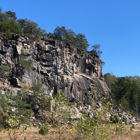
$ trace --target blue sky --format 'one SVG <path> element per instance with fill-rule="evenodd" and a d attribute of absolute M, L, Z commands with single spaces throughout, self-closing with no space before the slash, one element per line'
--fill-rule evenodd
<path fill-rule="evenodd" d="M 48 32 L 53 32 L 57 26 L 64 26 L 68 29 L 72 29 L 76 33 L 81 33 L 85 35 L 91 47 L 93 44 L 98 44 L 102 45 L 100 49 L 103 53 L 100 58 L 106 63 L 103 67 L 103 74 L 107 73 L 111 73 L 117 76 L 133 76 L 137 75 L 140 76 L 140 31 L 140 0 L 25 0 L 21 1 L 13 0 L 0 0 L 0 6 L 3 12 L 10 10 L 16 12 L 18 18 L 26 18 L 35 22 L 39 24 L 40 27 L 44 29 Z"/>

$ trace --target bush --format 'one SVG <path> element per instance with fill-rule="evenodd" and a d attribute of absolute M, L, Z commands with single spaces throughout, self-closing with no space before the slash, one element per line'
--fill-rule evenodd
<path fill-rule="evenodd" d="M 119 121 L 119 117 L 115 115 L 113 115 L 110 117 L 110 121 L 114 123 L 118 123 Z"/>
<path fill-rule="evenodd" d="M 25 70 L 26 69 L 28 71 L 30 71 L 31 70 L 32 62 L 31 60 L 27 60 L 27 56 L 22 54 L 20 55 L 19 56 L 19 64 L 21 64 Z"/>
<path fill-rule="evenodd" d="M 6 33 L 6 37 L 9 39 L 13 38 L 12 37 L 12 32 L 9 30 L 7 30 Z"/>
<path fill-rule="evenodd" d="M 42 125 L 39 131 L 39 134 L 44 135 L 48 134 L 49 130 L 47 125 L 45 124 L 43 125 Z"/>
<path fill-rule="evenodd" d="M 5 66 L 1 65 L 0 68 L 0 77 L 6 79 L 4 78 L 8 78 L 10 69 L 8 66 Z"/>
<path fill-rule="evenodd" d="M 1 21 L 0 26 L 0 31 L 6 32 L 8 30 L 13 33 L 16 33 L 21 34 L 22 32 L 21 28 L 16 22 L 16 21 L 8 19 L 7 20 Z"/>

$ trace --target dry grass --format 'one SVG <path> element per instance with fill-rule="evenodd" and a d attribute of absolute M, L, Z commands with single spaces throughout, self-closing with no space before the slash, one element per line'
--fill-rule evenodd
<path fill-rule="evenodd" d="M 117 134 L 110 139 L 115 140 L 140 140 L 140 125 L 136 125 L 134 129 L 129 129 L 133 126 L 131 125 L 125 125 L 124 128 L 125 129 L 121 132 Z"/>
<path fill-rule="evenodd" d="M 31 87 L 29 84 L 25 83 L 20 83 L 23 88 L 26 89 L 30 89 Z"/>
<path fill-rule="evenodd" d="M 121 133 L 123 134 L 117 135 L 111 139 L 114 140 L 140 140 L 140 131 L 138 132 L 130 131 L 125 132 Z"/>
<path fill-rule="evenodd" d="M 19 130 L 18 131 L 17 135 L 16 133 L 16 137 L 17 139 L 15 140 L 24 140 L 25 137 L 26 139 L 27 140 L 58 140 L 59 138 L 59 136 L 58 129 L 54 128 L 51 128 L 49 132 L 46 136 L 40 135 L 37 128 L 30 128 L 30 129 L 28 128 L 26 132 L 27 133 L 24 133 L 20 135 Z M 121 134 L 119 131 L 119 133 L 115 135 L 110 137 L 111 140 L 140 140 L 140 131 L 136 131 L 137 129 L 137 126 L 135 130 L 135 131 L 131 130 L 130 129 L 131 126 L 127 125 L 126 127 L 125 125 L 125 129 Z M 76 134 L 71 135 L 70 129 L 65 128 L 64 130 L 65 130 L 63 134 L 63 138 L 61 139 L 65 140 L 63 139 L 67 138 L 67 140 L 74 140 L 76 138 Z M 0 140 L 10 140 L 8 135 L 7 132 L 2 131 L 0 134 Z M 106 140 L 110 140 L 108 139 L 110 138 L 106 139 Z"/>
<path fill-rule="evenodd" d="M 49 130 L 49 133 L 47 135 L 43 135 L 39 134 L 39 129 L 37 128 L 29 128 L 31 129 L 27 129 L 25 133 L 20 134 L 20 131 L 18 130 L 15 135 L 17 139 L 16 140 L 24 140 L 24 138 L 26 138 L 25 140 L 58 140 L 59 138 L 59 136 L 58 129 L 54 129 L 54 128 Z M 72 136 L 71 132 L 67 130 L 66 130 L 61 138 L 62 139 L 68 138 L 68 140 L 74 140 L 74 136 Z M 11 140 L 8 135 L 7 131 L 2 131 L 0 134 L 0 140 Z M 14 140 L 16 139 L 12 139 Z"/>

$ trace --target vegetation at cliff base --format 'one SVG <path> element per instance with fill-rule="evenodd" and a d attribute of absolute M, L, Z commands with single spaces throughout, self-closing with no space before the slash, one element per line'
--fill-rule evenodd
<path fill-rule="evenodd" d="M 104 75 L 105 79 L 105 80 L 107 84 L 111 90 L 111 94 L 110 92 L 111 97 L 113 100 L 114 104 L 115 104 L 121 108 L 123 110 L 124 110 L 129 113 L 133 114 L 133 115 L 138 117 L 140 113 L 140 81 L 140 77 L 136 76 L 117 77 L 109 73 L 108 73 Z"/>

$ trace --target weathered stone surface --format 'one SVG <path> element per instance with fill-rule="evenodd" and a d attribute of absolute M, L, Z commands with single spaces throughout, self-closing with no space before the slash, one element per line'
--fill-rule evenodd
<path fill-rule="evenodd" d="M 30 39 L 26 37 L 16 35 L 12 40 L 5 40 L 1 38 L 0 46 L 1 58 L 1 65 L 7 65 L 10 67 L 12 83 L 15 86 L 21 87 L 26 84 L 30 87 L 34 86 L 35 84 L 42 83 L 46 94 L 50 94 L 53 89 L 53 94 L 57 94 L 58 90 L 62 90 L 70 100 L 81 101 L 85 103 L 89 103 L 91 98 L 96 101 L 100 100 L 101 96 L 107 95 L 107 93 L 109 90 L 106 84 L 103 80 L 102 73 L 102 65 L 100 60 L 97 56 L 93 56 L 84 50 L 76 48 L 69 44 L 55 40 L 40 40 Z M 26 56 L 26 61 L 30 60 L 33 62 L 30 70 L 24 70 L 22 66 L 18 64 L 20 54 Z"/>

